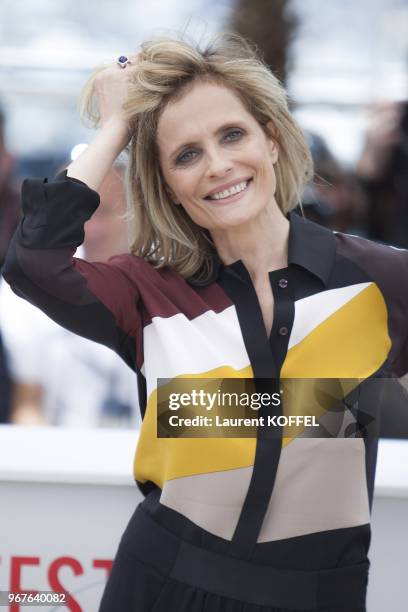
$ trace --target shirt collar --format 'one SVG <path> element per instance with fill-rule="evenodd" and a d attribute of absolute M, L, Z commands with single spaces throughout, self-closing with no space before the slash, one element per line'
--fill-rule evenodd
<path fill-rule="evenodd" d="M 303 217 L 296 213 L 292 212 L 287 216 L 290 223 L 288 253 L 288 264 L 295 264 L 307 270 L 319 278 L 326 287 L 328 283 L 335 259 L 335 237 L 332 231 Z M 209 285 L 218 279 L 222 270 L 237 276 L 243 265 L 240 259 L 227 266 L 223 264 L 216 251 L 213 252 L 213 273 L 207 281 L 200 280 L 199 272 L 186 280 L 190 285 L 201 287 Z"/>
<path fill-rule="evenodd" d="M 290 222 L 290 226 L 288 256 L 288 264 L 295 264 L 304 268 L 316 276 L 320 278 L 324 285 L 327 286 L 334 263 L 335 255 L 335 234 L 330 230 L 301 216 L 297 213 L 291 212 L 288 217 Z"/>

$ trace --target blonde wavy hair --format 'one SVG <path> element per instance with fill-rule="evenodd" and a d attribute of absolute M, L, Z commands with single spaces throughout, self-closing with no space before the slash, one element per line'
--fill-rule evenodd
<path fill-rule="evenodd" d="M 214 247 L 209 232 L 192 221 L 182 206 L 174 206 L 166 189 L 159 162 L 156 134 L 159 117 L 167 104 L 182 95 L 188 87 L 198 80 L 212 81 L 227 87 L 237 95 L 245 107 L 259 123 L 267 135 L 272 136 L 266 125 L 271 119 L 275 127 L 273 137 L 279 145 L 279 157 L 275 167 L 277 186 L 275 197 L 280 208 L 285 215 L 299 203 L 306 183 L 313 177 L 313 165 L 310 152 L 303 133 L 289 111 L 286 91 L 262 60 L 254 47 L 241 36 L 231 33 L 224 33 L 215 37 L 203 48 L 183 36 L 179 38 L 162 37 L 142 43 L 137 65 L 132 66 L 132 78 L 129 84 L 129 94 L 123 109 L 133 135 L 127 149 L 129 155 L 125 180 L 128 202 L 128 219 L 130 226 L 130 252 L 150 262 L 157 268 L 169 266 L 175 269 L 185 278 L 194 276 L 204 281 L 212 275 L 214 260 Z M 94 86 L 94 78 L 106 65 L 96 67 L 84 88 L 80 102 L 81 117 L 97 127 L 99 118 Z"/>

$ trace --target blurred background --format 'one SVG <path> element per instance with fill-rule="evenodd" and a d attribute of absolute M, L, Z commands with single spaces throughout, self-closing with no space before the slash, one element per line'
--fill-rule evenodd
<path fill-rule="evenodd" d="M 332 228 L 408 249 L 408 0 L 332 0 L 326 3 L 316 0 L 142 0 L 100 1 L 3 0 L 0 5 L 0 266 L 20 213 L 19 195 L 22 178 L 52 176 L 73 158 L 94 134 L 79 123 L 78 100 L 82 86 L 95 65 L 135 51 L 142 40 L 159 33 L 182 29 L 199 41 L 221 29 L 236 30 L 256 43 L 273 71 L 288 87 L 293 112 L 307 134 L 316 166 L 316 177 L 303 196 L 306 216 Z M 109 350 L 72 335 L 48 320 L 44 315 L 12 294 L 4 282 L 0 280 L 0 422 L 95 427 L 135 427 L 139 423 L 136 380 L 132 372 Z M 78 256 L 96 260 L 126 250 L 126 230 L 121 217 L 125 204 L 122 181 L 123 165 L 119 162 L 101 188 L 102 205 L 86 226 L 86 240 Z M 408 404 L 403 381 L 396 383 L 382 427 L 384 436 L 408 437 Z"/>

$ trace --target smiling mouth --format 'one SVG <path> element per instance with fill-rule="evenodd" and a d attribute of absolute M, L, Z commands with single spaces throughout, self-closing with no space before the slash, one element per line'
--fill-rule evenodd
<path fill-rule="evenodd" d="M 229 188 L 219 192 L 215 193 L 210 196 L 207 196 L 203 199 L 210 201 L 218 201 L 229 200 L 235 196 L 239 195 L 247 190 L 249 185 L 253 178 L 243 181 Z"/>

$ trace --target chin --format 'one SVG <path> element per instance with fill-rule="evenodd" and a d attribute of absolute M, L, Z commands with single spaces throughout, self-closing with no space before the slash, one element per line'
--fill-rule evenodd
<path fill-rule="evenodd" d="M 255 217 L 254 215 L 242 214 L 235 215 L 231 215 L 231 217 L 226 219 L 219 220 L 219 222 L 215 224 L 212 229 L 229 229 L 236 228 L 240 226 L 243 226 L 251 222 Z"/>

